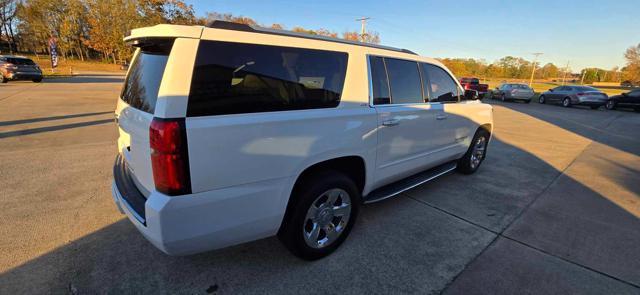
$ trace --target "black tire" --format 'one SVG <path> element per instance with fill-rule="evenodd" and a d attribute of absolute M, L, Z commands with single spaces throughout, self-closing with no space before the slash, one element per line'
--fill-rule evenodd
<path fill-rule="evenodd" d="M 616 108 L 616 104 L 614 100 L 608 100 L 606 104 L 605 103 L 605 108 L 608 110 L 614 110 Z"/>
<path fill-rule="evenodd" d="M 471 174 L 477 171 L 486 157 L 490 135 L 488 131 L 483 128 L 479 128 L 476 132 L 467 151 L 462 158 L 459 159 L 457 165 L 457 171 L 463 174 Z M 482 138 L 484 138 L 484 151 L 478 163 L 474 165 L 472 160 L 472 156 L 474 151 L 474 147 L 478 142 Z"/>
<path fill-rule="evenodd" d="M 8 81 L 8 79 L 2 75 L 0 73 L 1 81 L 0 79 L 1 83 L 7 83 Z"/>
<path fill-rule="evenodd" d="M 571 107 L 571 99 L 569 97 L 565 97 L 562 102 L 562 105 L 565 107 Z"/>
<path fill-rule="evenodd" d="M 635 107 L 632 109 L 636 112 L 640 112 L 640 107 Z"/>
<path fill-rule="evenodd" d="M 278 233 L 278 237 L 286 247 L 295 255 L 306 260 L 314 260 L 322 258 L 330 254 L 337 249 L 348 236 L 357 218 L 361 202 L 361 193 L 352 179 L 340 172 L 331 170 L 324 170 L 299 181 L 292 193 L 289 206 L 281 227 Z M 346 225 L 343 230 L 333 242 L 321 248 L 314 248 L 308 245 L 304 236 L 307 224 L 307 214 L 312 205 L 317 203 L 318 198 L 326 192 L 334 189 L 338 189 L 342 190 L 348 194 L 351 204 L 350 215 Z"/>
<path fill-rule="evenodd" d="M 33 82 L 38 83 L 42 81 L 42 78 L 37 78 L 32 80 Z"/>
<path fill-rule="evenodd" d="M 593 110 L 596 110 L 600 108 L 600 106 L 591 106 L 589 107 Z"/>
<path fill-rule="evenodd" d="M 540 95 L 542 96 L 539 96 L 538 102 L 541 104 L 545 104 L 546 103 L 546 99 L 544 95 Z"/>
<path fill-rule="evenodd" d="M 503 93 L 501 96 L 501 100 L 502 102 L 506 102 L 506 94 Z"/>

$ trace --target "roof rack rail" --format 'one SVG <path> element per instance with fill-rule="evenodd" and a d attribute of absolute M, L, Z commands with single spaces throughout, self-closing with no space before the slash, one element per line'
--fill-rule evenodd
<path fill-rule="evenodd" d="M 365 43 L 342 39 L 296 32 L 284 30 L 281 30 L 250 25 L 218 20 L 214 20 L 206 25 L 206 27 L 210 28 L 230 30 L 268 34 L 286 36 L 310 39 L 333 42 L 353 45 L 370 47 L 375 48 L 400 52 L 416 55 L 418 55 L 414 52 L 406 49 L 402 49 L 388 46 Z"/>

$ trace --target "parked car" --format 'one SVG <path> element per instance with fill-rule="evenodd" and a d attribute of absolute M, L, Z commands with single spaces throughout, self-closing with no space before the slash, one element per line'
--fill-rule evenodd
<path fill-rule="evenodd" d="M 2 83 L 6 83 L 11 80 L 30 80 L 34 82 L 41 82 L 43 77 L 40 67 L 32 60 L 26 57 L 20 56 L 4 55 L 0 55 L 0 78 Z"/>
<path fill-rule="evenodd" d="M 559 86 L 542 93 L 539 97 L 539 103 L 543 104 L 548 102 L 553 103 L 560 103 L 565 107 L 569 107 L 573 105 L 583 105 L 588 106 L 593 109 L 597 109 L 606 104 L 608 97 L 606 94 L 595 88 L 587 86 Z"/>
<path fill-rule="evenodd" d="M 638 81 L 635 83 L 631 82 L 633 81 L 626 80 L 620 83 L 621 88 L 622 87 L 629 87 L 640 86 L 640 81 Z"/>
<path fill-rule="evenodd" d="M 482 84 L 480 83 L 478 78 L 474 78 L 464 77 L 460 79 L 460 83 L 465 90 L 474 90 L 478 92 L 481 97 L 487 94 L 488 92 L 488 84 Z"/>
<path fill-rule="evenodd" d="M 125 40 L 136 48 L 115 112 L 119 135 L 112 193 L 118 207 L 150 242 L 166 253 L 176 255 L 195 253 L 277 235 L 288 249 L 303 259 L 318 259 L 332 252 L 346 239 L 358 216 L 360 204 L 380 201 L 454 170 L 467 174 L 474 173 L 484 160 L 492 131 L 492 107 L 479 101 L 475 91 L 464 91 L 449 70 L 437 60 L 419 56 L 408 50 L 217 21 L 206 27 L 196 26 L 161 25 L 133 30 Z"/>
<path fill-rule="evenodd" d="M 534 90 L 525 84 L 505 83 L 500 85 L 493 90 L 490 95 L 492 99 L 499 99 L 503 101 L 514 101 L 518 100 L 527 103 L 529 103 L 535 94 Z"/>
<path fill-rule="evenodd" d="M 605 106 L 608 110 L 612 110 L 621 107 L 633 108 L 635 112 L 640 112 L 640 89 L 636 89 L 631 91 L 609 97 Z"/>

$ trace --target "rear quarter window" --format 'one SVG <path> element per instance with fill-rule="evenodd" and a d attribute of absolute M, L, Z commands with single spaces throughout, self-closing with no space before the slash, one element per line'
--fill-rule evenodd
<path fill-rule="evenodd" d="M 187 116 L 201 116 L 248 113 L 337 107 L 340 101 L 346 72 L 348 53 L 286 47 L 214 41 L 200 41 L 191 86 L 187 111 Z"/>

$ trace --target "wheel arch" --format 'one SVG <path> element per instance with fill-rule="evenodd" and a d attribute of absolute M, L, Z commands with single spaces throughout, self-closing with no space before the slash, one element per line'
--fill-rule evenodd
<path fill-rule="evenodd" d="M 304 181 L 306 179 L 313 175 L 322 171 L 333 170 L 343 173 L 352 179 L 355 183 L 360 193 L 362 193 L 366 184 L 366 180 L 367 174 L 365 161 L 363 157 L 356 155 L 349 156 L 342 156 L 317 162 L 307 167 L 298 175 L 290 192 L 285 211 L 283 222 L 288 220 L 295 203 L 294 199 L 297 194 L 297 191 L 301 189 Z M 282 222 L 280 228 L 282 228 Z"/>
<path fill-rule="evenodd" d="M 484 123 L 477 128 L 476 132 L 478 132 L 480 130 L 484 130 L 488 132 L 489 133 L 489 137 L 491 140 L 493 127 L 492 123 Z"/>

